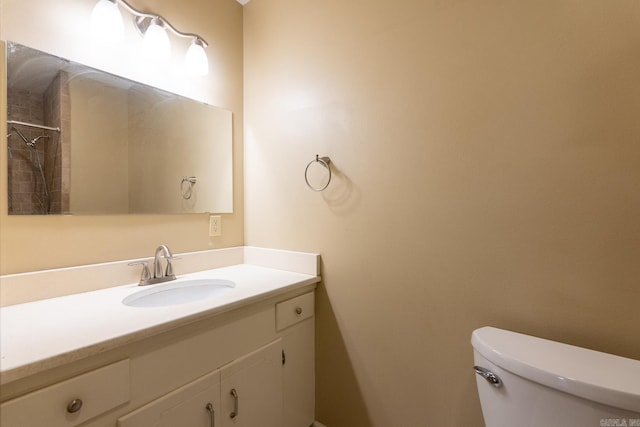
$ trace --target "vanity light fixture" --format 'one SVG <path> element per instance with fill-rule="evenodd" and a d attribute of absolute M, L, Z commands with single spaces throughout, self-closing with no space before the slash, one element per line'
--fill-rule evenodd
<path fill-rule="evenodd" d="M 151 19 L 144 31 L 139 26 L 137 27 L 141 32 L 146 55 L 152 60 L 165 61 L 169 60 L 171 56 L 171 48 L 169 38 L 165 29 L 165 24 L 161 18 L 156 17 Z"/>
<path fill-rule="evenodd" d="M 178 37 L 189 38 L 193 41 L 186 53 L 185 64 L 187 69 L 191 74 L 200 75 L 208 75 L 208 61 L 205 49 L 208 45 L 204 39 L 197 34 L 180 32 L 162 16 L 137 10 L 124 0 L 99 0 L 94 7 L 91 17 L 92 32 L 101 39 L 111 41 L 118 41 L 124 39 L 124 29 L 123 20 L 118 7 L 120 5 L 133 15 L 134 25 L 143 38 L 143 45 L 150 56 L 157 60 L 169 60 L 171 52 L 168 30 Z"/>
<path fill-rule="evenodd" d="M 91 17 L 91 29 L 94 36 L 104 41 L 121 41 L 124 37 L 124 26 L 122 17 L 115 2 L 107 0 L 99 0 L 97 4 L 94 6 Z"/>

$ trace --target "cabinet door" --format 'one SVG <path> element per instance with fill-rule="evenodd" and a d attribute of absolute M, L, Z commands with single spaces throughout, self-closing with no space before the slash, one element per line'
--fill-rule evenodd
<path fill-rule="evenodd" d="M 220 426 L 249 427 L 282 427 L 283 409 L 282 391 L 283 387 L 282 346 L 282 339 L 277 340 L 221 368 L 221 389 L 222 411 Z"/>
<path fill-rule="evenodd" d="M 283 341 L 283 348 L 285 356 L 283 394 L 284 407 L 283 411 L 284 417 L 283 427 L 306 427 L 314 423 L 315 399 L 315 372 L 314 333 L 314 291 L 276 304 L 276 327 Z"/>
<path fill-rule="evenodd" d="M 284 420 L 283 427 L 305 427 L 313 424 L 315 407 L 315 374 L 314 333 L 314 318 L 309 318 L 284 331 L 282 336 L 284 353 L 286 357 L 283 378 Z"/>
<path fill-rule="evenodd" d="M 220 372 L 216 370 L 144 406 L 133 412 L 122 417 L 118 421 L 118 427 L 174 427 L 178 426 L 199 427 L 215 427 L 221 418 L 222 414 L 220 408 Z"/>

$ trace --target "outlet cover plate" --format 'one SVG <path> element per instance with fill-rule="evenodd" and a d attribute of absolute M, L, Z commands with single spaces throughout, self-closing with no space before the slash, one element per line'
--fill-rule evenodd
<path fill-rule="evenodd" d="M 212 237 L 221 236 L 222 234 L 222 221 L 221 216 L 217 215 L 211 215 L 209 219 L 209 236 Z"/>

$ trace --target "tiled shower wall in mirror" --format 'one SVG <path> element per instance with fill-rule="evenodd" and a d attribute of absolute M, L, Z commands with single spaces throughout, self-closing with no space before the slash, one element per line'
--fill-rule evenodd
<path fill-rule="evenodd" d="M 36 214 L 67 213 L 69 209 L 70 145 L 69 126 L 70 108 L 66 73 L 61 72 L 42 90 L 37 91 L 10 87 L 7 91 L 8 120 L 61 128 L 61 132 L 40 129 L 18 124 L 7 124 L 8 187 L 8 210 L 10 214 Z"/>

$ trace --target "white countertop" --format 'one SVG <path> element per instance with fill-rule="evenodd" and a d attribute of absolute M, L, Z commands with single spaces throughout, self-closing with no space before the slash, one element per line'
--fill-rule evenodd
<path fill-rule="evenodd" d="M 185 304 L 153 308 L 131 307 L 122 304 L 123 298 L 142 289 L 137 283 L 4 307 L 0 308 L 0 385 L 109 350 L 210 316 L 218 314 L 319 282 L 319 276 L 245 264 L 241 264 L 178 276 L 178 280 L 205 278 L 222 279 L 234 281 L 236 285 L 231 291 L 213 298 Z"/>

